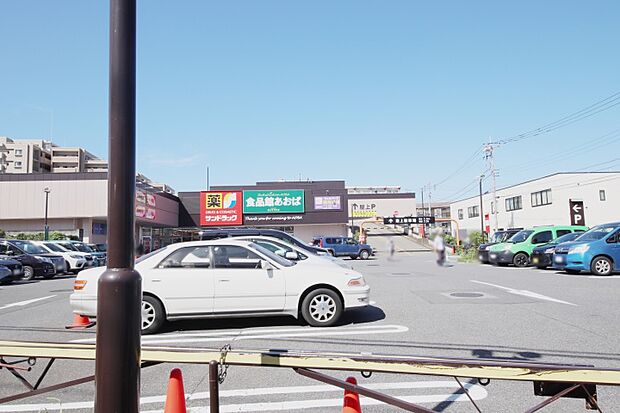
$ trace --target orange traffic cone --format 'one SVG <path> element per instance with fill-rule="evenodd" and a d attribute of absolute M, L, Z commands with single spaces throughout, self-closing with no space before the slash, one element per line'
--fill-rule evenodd
<path fill-rule="evenodd" d="M 344 393 L 344 402 L 343 406 L 342 413 L 361 413 L 361 407 L 359 399 L 359 395 L 353 391 L 345 390 Z M 357 384 L 356 378 L 352 377 L 347 377 L 346 382 L 353 384 Z"/>
<path fill-rule="evenodd" d="M 94 326 L 96 322 L 90 320 L 87 316 L 83 316 L 78 314 L 74 314 L 74 316 L 73 323 L 64 327 L 67 329 L 88 328 Z"/>
<path fill-rule="evenodd" d="M 170 373 L 170 375 L 165 405 L 164 413 L 186 413 L 186 408 L 184 388 L 183 383 L 181 369 L 175 368 Z"/>

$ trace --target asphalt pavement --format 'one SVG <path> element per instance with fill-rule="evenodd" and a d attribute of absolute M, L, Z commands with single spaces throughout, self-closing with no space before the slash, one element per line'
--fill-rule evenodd
<path fill-rule="evenodd" d="M 446 267 L 437 266 L 432 252 L 423 251 L 418 244 L 388 228 L 375 228 L 368 240 L 379 252 L 367 261 L 345 259 L 363 273 L 371 288 L 372 306 L 346 313 L 341 323 L 333 328 L 312 328 L 288 317 L 170 322 L 163 333 L 143 337 L 143 344 L 179 347 L 220 348 L 229 343 L 233 349 L 297 349 L 310 351 L 345 352 L 462 358 L 501 361 L 522 361 L 596 366 L 603 368 L 620 368 L 620 345 L 618 341 L 620 276 L 600 277 L 567 275 L 551 270 L 507 268 L 460 262 L 450 256 Z M 339 412 L 342 401 L 341 390 L 300 376 L 289 369 L 277 368 L 231 367 L 221 388 L 221 411 L 270 412 L 286 411 Z M 72 275 L 55 279 L 0 286 L 0 339 L 63 342 L 95 342 L 95 330 L 71 331 L 63 328 L 72 318 L 68 300 L 73 281 Z M 369 379 L 356 375 L 358 383 L 419 404 L 439 412 L 477 412 L 453 379 L 443 377 L 382 374 L 373 374 Z M 174 366 L 182 369 L 191 412 L 208 412 L 208 378 L 206 366 L 165 364 L 143 369 L 141 382 L 142 412 L 162 412 L 165 397 L 168 374 Z M 487 387 L 469 379 L 461 379 L 483 412 L 523 412 L 543 400 L 533 395 L 532 383 L 492 381 Z M 0 412 L 35 412 L 44 411 L 83 412 L 92 411 L 95 385 L 91 382 L 68 389 L 0 405 Z M 94 373 L 94 362 L 58 360 L 42 384 L 48 385 Z M 620 388 L 599 387 L 598 394 L 602 412 L 619 411 Z M 25 391 L 25 387 L 4 369 L 0 369 L 0 397 Z M 584 400 L 563 399 L 545 408 L 544 412 L 584 412 Z M 362 398 L 363 412 L 388 412 L 396 409 L 368 399 Z M 38 360 L 32 371 L 24 374 L 33 380 L 44 368 L 45 360 Z M 395 241 L 397 252 L 393 258 L 386 254 L 389 237 Z M 341 379 L 352 373 L 326 372 Z"/>

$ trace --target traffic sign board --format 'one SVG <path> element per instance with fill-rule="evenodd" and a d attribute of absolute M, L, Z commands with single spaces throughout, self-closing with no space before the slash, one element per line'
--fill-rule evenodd
<path fill-rule="evenodd" d="M 383 224 L 396 224 L 400 225 L 405 224 L 430 224 L 435 223 L 435 217 L 429 216 L 408 216 L 404 217 L 383 217 Z"/>
<path fill-rule="evenodd" d="M 585 218 L 584 205 L 583 201 L 576 201 L 570 200 L 569 203 L 570 209 L 571 225 L 585 225 Z"/>

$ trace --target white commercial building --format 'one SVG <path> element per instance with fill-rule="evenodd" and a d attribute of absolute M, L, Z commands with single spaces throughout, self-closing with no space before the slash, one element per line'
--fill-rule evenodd
<path fill-rule="evenodd" d="M 482 213 L 484 230 L 491 233 L 499 229 L 514 228 L 524 228 L 543 225 L 567 225 L 575 223 L 591 226 L 608 222 L 620 221 L 620 172 L 562 172 L 496 190 L 496 202 L 493 201 L 493 194 L 489 192 L 483 194 L 482 199 L 483 209 Z M 451 216 L 458 224 L 462 236 L 471 231 L 481 231 L 481 216 L 479 195 L 450 203 Z"/>

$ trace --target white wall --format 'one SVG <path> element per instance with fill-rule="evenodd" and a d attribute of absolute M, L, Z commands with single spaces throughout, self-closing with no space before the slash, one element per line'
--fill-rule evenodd
<path fill-rule="evenodd" d="M 312 225 L 300 225 L 294 227 L 294 235 L 298 238 L 307 242 L 311 242 L 314 237 L 331 235 L 332 236 L 347 236 L 347 226 L 343 224 L 326 224 L 324 225 L 314 224 Z"/>
<path fill-rule="evenodd" d="M 620 221 L 620 173 L 611 172 L 609 173 L 591 173 L 559 174 L 520 184 L 497 191 L 498 203 L 498 223 L 497 228 L 528 227 L 543 225 L 570 225 L 569 200 L 578 200 L 584 202 L 585 215 L 585 222 L 588 227 L 608 222 Z M 480 217 L 468 218 L 467 209 L 474 205 L 479 205 L 479 198 L 477 196 L 464 200 L 455 202 L 450 205 L 452 218 L 457 221 L 461 230 L 480 230 Z M 531 193 L 540 191 L 551 188 L 552 203 L 548 205 L 532 207 L 531 202 Z M 522 199 L 522 209 L 513 211 L 506 211 L 505 199 L 520 195 Z M 490 206 L 492 199 L 492 194 L 483 194 L 483 214 L 490 214 Z M 493 214 L 489 215 L 492 233 L 496 228 Z M 604 190 L 606 194 L 606 201 L 600 201 L 599 196 L 599 190 Z M 463 219 L 458 219 L 458 209 L 463 209 Z"/>

